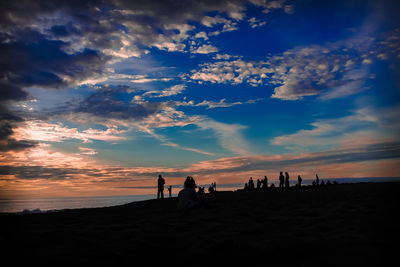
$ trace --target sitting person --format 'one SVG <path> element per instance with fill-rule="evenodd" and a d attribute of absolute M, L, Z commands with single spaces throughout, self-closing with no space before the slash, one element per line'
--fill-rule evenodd
<path fill-rule="evenodd" d="M 184 184 L 184 189 L 181 190 L 178 194 L 178 207 L 176 207 L 180 210 L 195 208 L 200 206 L 200 201 L 197 194 L 195 190 L 195 183 L 193 178 L 189 176 L 188 177 Z"/>

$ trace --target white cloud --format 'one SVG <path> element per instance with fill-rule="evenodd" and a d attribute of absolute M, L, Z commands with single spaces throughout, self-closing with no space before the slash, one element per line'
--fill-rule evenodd
<path fill-rule="evenodd" d="M 95 155 L 99 153 L 96 150 L 92 148 L 82 147 L 79 146 L 78 148 L 80 152 L 80 154 L 87 155 Z"/>
<path fill-rule="evenodd" d="M 248 19 L 248 21 L 250 24 L 251 28 L 255 28 L 260 27 L 266 24 L 266 22 L 264 21 L 260 21 L 255 18 L 256 17 L 251 17 L 253 18 Z"/>
<path fill-rule="evenodd" d="M 208 40 L 208 37 L 206 32 L 203 31 L 199 32 L 193 37 L 197 39 L 200 38 L 201 38 L 205 40 Z"/>
<path fill-rule="evenodd" d="M 205 44 L 197 48 L 192 50 L 192 53 L 203 54 L 215 53 L 218 52 L 218 48 L 215 47 L 211 45 L 207 45 Z"/>
<path fill-rule="evenodd" d="M 182 102 L 176 102 L 177 107 L 178 106 L 191 106 L 196 107 L 203 106 L 207 108 L 207 109 L 220 108 L 230 107 L 238 105 L 249 104 L 253 104 L 261 100 L 262 99 L 254 99 L 243 102 L 239 101 L 235 102 L 226 102 L 225 98 L 217 102 L 213 101 L 205 100 L 199 103 L 195 104 L 194 101 Z"/>
<path fill-rule="evenodd" d="M 159 97 L 166 97 L 175 95 L 180 94 L 184 91 L 186 86 L 183 84 L 178 84 L 180 85 L 175 85 L 160 91 L 150 91 L 146 92 L 141 96 Z"/>
<path fill-rule="evenodd" d="M 219 24 L 226 23 L 228 20 L 220 16 L 210 17 L 212 16 L 204 16 L 201 21 L 201 23 L 207 27 L 213 27 L 215 25 Z"/>
<path fill-rule="evenodd" d="M 200 66 L 200 70 L 193 70 L 190 79 L 195 80 L 206 81 L 214 83 L 225 83 L 230 82 L 234 84 L 239 84 L 245 82 L 249 82 L 251 85 L 255 81 L 262 82 L 262 79 L 266 78 L 268 74 L 272 72 L 272 71 L 265 62 L 247 62 L 242 59 L 238 59 L 231 61 L 219 61 L 212 63 L 205 63 Z M 256 80 L 249 81 L 254 78 Z"/>
<path fill-rule="evenodd" d="M 248 128 L 244 126 L 239 124 L 228 124 L 215 121 L 207 118 L 202 119 L 197 121 L 196 125 L 200 127 L 201 129 L 206 130 L 213 130 L 217 139 L 222 147 L 239 155 L 249 155 L 251 154 L 248 143 L 243 136 L 241 131 Z"/>
<path fill-rule="evenodd" d="M 80 140 L 84 143 L 92 142 L 92 140 L 114 141 L 124 140 L 128 138 L 120 135 L 127 132 L 126 130 L 120 130 L 115 127 L 109 128 L 106 130 L 99 130 L 90 128 L 82 131 L 80 131 L 76 128 L 70 128 L 65 126 L 61 123 L 49 123 L 41 121 L 26 121 L 14 130 L 14 136 L 16 140 L 27 140 L 47 142 L 62 142 L 66 140 L 76 139 Z"/>

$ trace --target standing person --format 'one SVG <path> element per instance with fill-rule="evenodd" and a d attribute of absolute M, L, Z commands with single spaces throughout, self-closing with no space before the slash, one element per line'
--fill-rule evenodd
<path fill-rule="evenodd" d="M 216 190 L 216 182 L 212 182 L 210 187 L 214 188 L 212 189 L 214 193 Z"/>
<path fill-rule="evenodd" d="M 251 176 L 250 179 L 248 183 L 249 189 L 250 190 L 254 190 L 255 189 L 254 182 Z"/>
<path fill-rule="evenodd" d="M 318 188 L 319 184 L 319 178 L 317 173 L 316 175 L 316 185 Z"/>
<path fill-rule="evenodd" d="M 302 179 L 300 175 L 298 175 L 298 187 L 301 188 Z"/>
<path fill-rule="evenodd" d="M 164 197 L 164 192 L 163 194 L 164 188 L 165 180 L 160 174 L 158 177 L 158 184 L 157 199 L 159 199 L 161 197 L 162 200 Z"/>
<path fill-rule="evenodd" d="M 259 179 L 257 179 L 257 183 L 256 187 L 257 185 L 257 190 L 260 190 L 261 188 L 261 180 Z"/>
<path fill-rule="evenodd" d="M 288 190 L 289 190 L 290 185 L 289 184 L 289 176 L 288 172 L 285 172 L 285 189 Z"/>
<path fill-rule="evenodd" d="M 284 186 L 284 178 L 282 170 L 280 173 L 279 180 L 279 188 L 283 188 Z"/>
<path fill-rule="evenodd" d="M 171 184 L 168 188 L 169 193 L 169 197 L 172 197 L 172 188 Z"/>
<path fill-rule="evenodd" d="M 268 177 L 266 176 L 264 176 L 263 184 L 263 188 L 265 191 L 268 187 Z"/>

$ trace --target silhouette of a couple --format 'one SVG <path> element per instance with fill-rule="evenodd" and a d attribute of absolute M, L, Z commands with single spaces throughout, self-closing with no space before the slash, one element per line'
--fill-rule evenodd
<path fill-rule="evenodd" d="M 200 206 L 201 202 L 195 190 L 196 186 L 195 180 L 191 176 L 187 176 L 187 177 L 184 183 L 184 188 L 179 192 L 178 197 L 178 207 L 176 207 L 180 210 L 183 210 L 195 208 Z"/>
<path fill-rule="evenodd" d="M 281 170 L 279 177 L 279 188 L 289 190 L 290 185 L 289 182 L 289 177 L 290 179 L 288 172 L 285 172 L 285 176 L 284 176 L 282 171 Z"/>

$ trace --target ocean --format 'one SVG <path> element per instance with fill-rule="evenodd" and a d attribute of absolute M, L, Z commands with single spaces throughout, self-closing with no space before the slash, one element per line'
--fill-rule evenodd
<path fill-rule="evenodd" d="M 36 213 L 57 210 L 68 209 L 87 208 L 104 207 L 115 206 L 137 201 L 152 199 L 156 198 L 156 195 L 153 194 L 149 195 L 139 195 L 117 196 L 108 196 L 68 197 L 46 198 L 13 199 L 0 199 L 0 213 L 15 213 L 19 212 L 28 213 Z"/>

